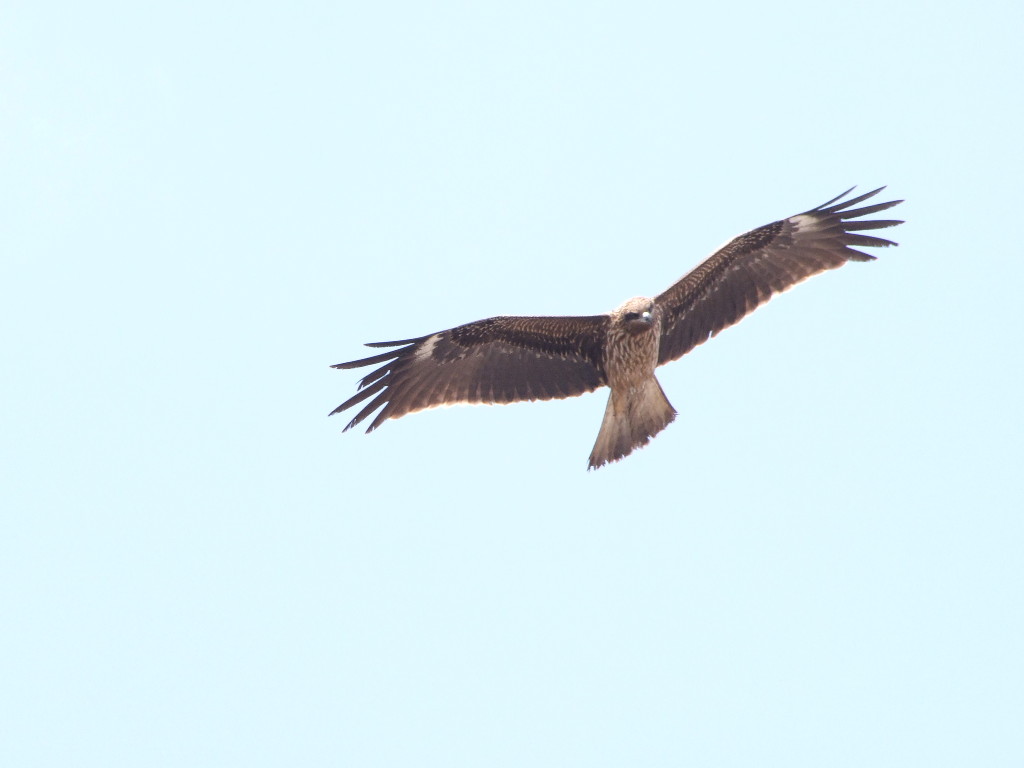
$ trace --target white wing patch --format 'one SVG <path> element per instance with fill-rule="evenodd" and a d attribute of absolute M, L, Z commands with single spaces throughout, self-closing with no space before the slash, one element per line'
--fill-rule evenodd
<path fill-rule="evenodd" d="M 821 223 L 819 219 L 813 216 L 801 214 L 790 218 L 789 221 L 797 232 L 812 231 L 819 229 Z"/>
<path fill-rule="evenodd" d="M 416 351 L 415 356 L 416 360 L 429 359 L 432 355 L 433 351 L 440 337 L 440 334 L 434 334 L 428 338 L 420 348 Z"/>

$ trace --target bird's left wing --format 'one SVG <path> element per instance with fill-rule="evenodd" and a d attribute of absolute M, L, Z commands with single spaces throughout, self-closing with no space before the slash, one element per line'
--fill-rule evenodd
<path fill-rule="evenodd" d="M 733 239 L 700 265 L 656 298 L 664 316 L 659 354 L 659 365 L 677 359 L 718 332 L 735 323 L 773 296 L 818 273 L 841 266 L 850 260 L 867 261 L 876 258 L 856 248 L 896 245 L 892 241 L 859 232 L 895 226 L 903 222 L 895 220 L 855 220 L 890 208 L 903 201 L 893 201 L 852 208 L 882 191 L 877 190 L 843 201 L 850 190 L 812 210 L 756 229 Z"/>
<path fill-rule="evenodd" d="M 461 403 L 508 403 L 516 401 L 564 398 L 590 392 L 606 383 L 603 347 L 609 319 L 608 315 L 575 317 L 493 317 L 415 339 L 367 344 L 372 347 L 395 347 L 381 354 L 331 367 L 345 369 L 381 364 L 360 381 L 358 392 L 331 412 L 331 416 L 373 397 L 344 428 L 352 428 L 383 406 L 366 431 L 372 431 L 387 419 L 439 405 Z"/>

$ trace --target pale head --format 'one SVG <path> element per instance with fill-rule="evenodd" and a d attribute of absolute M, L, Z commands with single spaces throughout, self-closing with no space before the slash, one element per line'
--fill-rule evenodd
<path fill-rule="evenodd" d="M 655 328 L 657 321 L 660 317 L 660 312 L 654 300 L 646 297 L 635 297 L 626 301 L 610 314 L 613 322 L 632 334 L 637 334 L 649 331 Z"/>

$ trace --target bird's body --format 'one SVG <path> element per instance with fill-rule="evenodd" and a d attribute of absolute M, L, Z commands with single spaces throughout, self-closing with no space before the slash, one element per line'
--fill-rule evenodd
<path fill-rule="evenodd" d="M 380 408 L 367 431 L 377 428 L 384 420 L 434 406 L 453 403 L 500 403 L 576 396 L 607 385 L 611 390 L 602 425 L 588 465 L 593 469 L 628 455 L 670 424 L 676 414 L 655 377 L 655 367 L 678 358 L 735 322 L 776 294 L 817 273 L 840 266 L 850 260 L 865 261 L 875 258 L 852 248 L 896 245 L 891 241 L 857 232 L 902 224 L 896 220 L 850 221 L 898 205 L 896 201 L 849 209 L 881 191 L 877 190 L 837 204 L 844 194 L 810 211 L 761 227 L 735 238 L 656 298 L 632 298 L 609 314 L 583 317 L 493 317 L 422 337 L 402 341 L 370 343 L 370 347 L 391 347 L 387 352 L 332 367 L 345 369 L 382 364 L 360 381 L 358 393 L 332 411 L 332 415 L 373 397 L 346 426 L 348 430 Z"/>
<path fill-rule="evenodd" d="M 662 310 L 652 299 L 639 297 L 629 300 L 610 314 L 611 320 L 605 338 L 607 384 L 611 390 L 599 434 L 589 460 L 589 467 L 594 468 L 623 457 L 639 446 L 644 444 L 674 420 L 676 412 L 667 399 L 655 376 L 659 353 L 662 328 Z"/>

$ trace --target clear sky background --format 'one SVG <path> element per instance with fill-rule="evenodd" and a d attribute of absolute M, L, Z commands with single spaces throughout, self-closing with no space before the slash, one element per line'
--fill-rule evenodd
<path fill-rule="evenodd" d="M 650 2 L 382 3 L 61 3 L 9 0 L 0 9 L 0 385 L 0 765 L 9 766 L 1018 766 L 1024 764 L 1024 553 L 1021 186 L 1024 173 L 1024 6 L 1020 2 L 686 3 Z M 364 355 L 363 342 L 416 336 L 495 314 L 593 314 L 662 290 L 734 234 L 817 205 L 854 184 L 902 199 L 897 248 L 803 284 L 658 374 L 680 417 L 647 448 L 597 473 L 584 471 L 606 402 L 603 392 L 563 402 L 441 409 L 390 422 L 367 438 L 326 413 L 354 392 L 358 375 L 327 366 Z"/>

